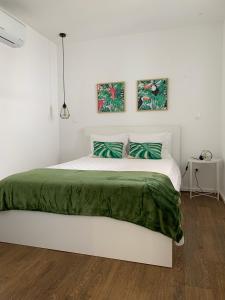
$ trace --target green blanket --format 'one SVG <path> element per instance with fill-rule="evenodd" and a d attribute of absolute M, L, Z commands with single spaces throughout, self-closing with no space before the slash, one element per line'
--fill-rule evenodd
<path fill-rule="evenodd" d="M 10 176 L 0 182 L 0 211 L 7 210 L 23 210 L 40 211 L 63 214 L 74 215 L 97 216 L 104 216 L 126 221 L 142 226 L 161 233 L 179 242 L 183 234 L 180 225 L 181 214 L 180 211 L 180 194 L 174 188 L 169 178 L 163 174 L 150 172 L 89 171 L 77 170 L 49 169 L 38 169 Z"/>

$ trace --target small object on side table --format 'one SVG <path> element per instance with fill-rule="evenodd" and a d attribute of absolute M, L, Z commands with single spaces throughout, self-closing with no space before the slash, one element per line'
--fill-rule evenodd
<path fill-rule="evenodd" d="M 191 198 L 203 195 L 206 196 L 210 197 L 215 198 L 218 200 L 219 200 L 220 184 L 220 171 L 219 171 L 221 159 L 217 158 L 214 158 L 210 160 L 199 160 L 201 159 L 190 158 L 188 161 L 190 168 L 190 175 L 189 173 L 190 179 L 190 183 L 189 181 L 190 187 L 190 198 Z M 211 192 L 193 191 L 193 164 L 215 164 L 216 168 L 216 196 L 212 195 L 215 193 Z"/>

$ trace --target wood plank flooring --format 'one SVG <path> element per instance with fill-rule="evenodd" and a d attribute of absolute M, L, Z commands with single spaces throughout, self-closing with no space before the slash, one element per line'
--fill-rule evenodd
<path fill-rule="evenodd" d="M 158 267 L 88 256 L 15 245 L 0 243 L 0 300 L 60 300 L 84 300 L 88 299 L 105 300 L 113 300 L 178 299 L 203 300 L 212 299 L 225 300 L 225 205 L 222 201 L 218 202 L 214 199 L 203 197 L 194 198 L 190 200 L 188 193 L 182 193 L 182 209 L 184 217 L 185 245 L 181 247 L 174 246 L 174 265 L 173 269 Z"/>

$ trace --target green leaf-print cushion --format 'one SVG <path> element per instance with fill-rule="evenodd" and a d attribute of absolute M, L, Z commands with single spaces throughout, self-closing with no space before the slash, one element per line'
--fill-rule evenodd
<path fill-rule="evenodd" d="M 161 143 L 144 143 L 130 142 L 129 145 L 129 157 L 133 158 L 146 159 L 161 159 L 161 155 L 162 145 Z"/>
<path fill-rule="evenodd" d="M 123 154 L 123 150 L 124 144 L 121 142 L 105 142 L 96 141 L 92 142 L 94 143 L 94 156 L 105 158 L 122 158 Z"/>

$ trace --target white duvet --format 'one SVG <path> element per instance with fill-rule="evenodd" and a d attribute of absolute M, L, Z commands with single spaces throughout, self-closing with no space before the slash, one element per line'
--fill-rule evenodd
<path fill-rule="evenodd" d="M 125 158 L 121 159 L 99 158 L 95 158 L 90 156 L 86 156 L 75 160 L 50 167 L 50 168 L 61 169 L 84 170 L 101 170 L 108 171 L 106 170 L 113 171 L 141 171 L 156 172 L 161 173 L 167 175 L 170 179 L 175 189 L 178 191 L 180 190 L 181 180 L 181 176 L 179 168 L 177 164 L 173 158 L 166 158 L 158 160 L 136 159 L 131 159 Z"/>

